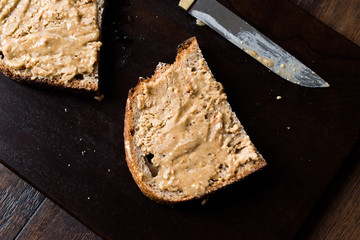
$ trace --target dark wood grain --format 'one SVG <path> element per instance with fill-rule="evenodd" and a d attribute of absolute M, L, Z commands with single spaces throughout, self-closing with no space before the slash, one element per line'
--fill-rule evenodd
<path fill-rule="evenodd" d="M 359 29 L 360 17 L 360 1 L 358 0 L 297 0 L 290 0 L 314 16 L 318 19 L 334 29 L 355 43 L 360 47 L 360 33 Z"/>
<path fill-rule="evenodd" d="M 58 206 L 51 201 L 47 199 L 41 206 L 35 215 L 19 235 L 18 234 L 17 240 L 22 240 L 20 239 L 29 240 L 33 239 L 36 240 L 61 239 L 72 240 L 70 239 L 83 240 L 100 240 L 101 238 L 96 235 L 72 217 Z"/>
<path fill-rule="evenodd" d="M 12 239 L 16 237 L 26 223 L 34 213 L 44 199 L 44 196 L 37 191 L 27 183 L 22 180 L 8 169 L 1 164 L 0 165 L 0 239 Z"/>
<path fill-rule="evenodd" d="M 74 215 L 92 229 L 105 237 L 129 239 L 164 238 L 182 239 L 190 235 L 197 239 L 234 239 L 240 236 L 245 239 L 287 239 L 294 236 L 359 138 L 359 112 L 353 110 L 359 108 L 360 49 L 286 0 L 260 1 L 220 1 L 228 7 L 281 45 L 314 70 L 331 84 L 330 89 L 306 89 L 286 82 L 269 72 L 251 58 L 206 27 L 198 27 L 192 18 L 176 6 L 177 1 L 110 1 L 105 19 L 102 74 L 104 81 L 105 100 L 99 103 L 88 98 L 16 84 L 3 77 L 0 82 L 0 120 L 3 124 L 0 128 L 0 159 Z M 205 57 L 218 81 L 222 82 L 228 94 L 230 103 L 255 143 L 269 163 L 269 168 L 212 196 L 208 204 L 203 207 L 196 202 L 172 208 L 155 203 L 143 197 L 131 178 L 125 163 L 122 134 L 125 103 L 128 89 L 136 85 L 138 76 L 150 76 L 159 61 L 172 62 L 175 56 L 175 47 L 185 39 L 193 35 L 197 36 Z M 283 97 L 281 101 L 275 99 L 279 94 Z"/>
<path fill-rule="evenodd" d="M 360 204 L 359 200 L 360 192 L 360 143 L 354 149 L 345 163 L 336 175 L 325 193 L 321 198 L 298 234 L 296 239 L 359 239 L 360 235 Z"/>
<path fill-rule="evenodd" d="M 45 197 L 31 186 L 8 169 L 4 165 L 0 164 L 0 239 L 76 239 L 100 239 L 100 238 L 63 210 Z"/>
<path fill-rule="evenodd" d="M 323 237 L 327 239 L 360 239 L 360 203 L 359 199 L 360 193 L 360 164 L 356 164 L 355 168 L 350 176 L 334 197 L 335 198 L 327 201 L 331 202 L 329 206 L 323 214 L 316 226 L 311 233 L 309 239 L 319 239 Z"/>

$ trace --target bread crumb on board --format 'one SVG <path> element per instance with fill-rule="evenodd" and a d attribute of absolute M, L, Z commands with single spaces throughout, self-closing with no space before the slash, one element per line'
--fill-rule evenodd
<path fill-rule="evenodd" d="M 208 198 L 204 198 L 201 202 L 201 206 L 202 204 L 203 206 L 207 203 L 209 199 Z"/>
<path fill-rule="evenodd" d="M 100 102 L 104 99 L 104 94 L 100 94 L 102 95 L 95 96 L 94 99 Z"/>
<path fill-rule="evenodd" d="M 196 24 L 199 26 L 205 26 L 206 24 L 200 20 L 198 19 L 196 19 Z"/>

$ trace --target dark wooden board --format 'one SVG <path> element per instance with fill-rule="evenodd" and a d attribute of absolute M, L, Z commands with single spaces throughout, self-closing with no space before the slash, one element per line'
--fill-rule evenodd
<path fill-rule="evenodd" d="M 265 0 L 221 1 L 225 5 L 305 63 L 331 84 L 330 89 L 312 89 L 300 87 L 287 82 L 270 73 L 261 65 L 208 28 L 197 26 L 193 18 L 178 8 L 176 0 L 156 1 L 109 1 L 104 26 L 104 46 L 102 50 L 102 73 L 105 99 L 100 103 L 86 97 L 21 85 L 1 77 L 0 86 L 1 95 L 0 102 L 0 160 L 103 237 L 118 239 L 182 239 L 187 236 L 196 239 L 238 239 L 288 239 L 294 236 L 335 173 L 346 159 L 359 137 L 360 49 L 355 45 L 298 8 L 287 0 Z M 142 195 L 133 181 L 125 163 L 122 135 L 125 103 L 128 90 L 136 85 L 138 76 L 150 76 L 159 61 L 171 63 L 175 59 L 176 46 L 187 38 L 196 35 L 204 54 L 217 80 L 223 83 L 232 106 L 254 142 L 269 163 L 269 167 L 243 181 L 213 195 L 204 207 L 197 202 L 172 207 L 156 204 Z M 282 96 L 282 100 L 276 100 L 276 96 Z"/>
<path fill-rule="evenodd" d="M 84 239 L 88 240 L 100 238 L 53 202 L 43 196 L 42 194 L 16 175 L 0 163 L 0 240 L 15 239 Z"/>
<path fill-rule="evenodd" d="M 359 200 L 360 192 L 360 145 L 358 141 L 357 145 L 353 150 L 343 165 L 333 179 L 309 216 L 294 240 L 311 239 L 360 239 L 360 204 Z"/>

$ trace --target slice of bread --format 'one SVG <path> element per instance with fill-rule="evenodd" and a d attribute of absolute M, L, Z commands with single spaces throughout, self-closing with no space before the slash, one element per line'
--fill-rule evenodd
<path fill-rule="evenodd" d="M 159 64 L 152 78 L 141 79 L 138 85 L 129 92 L 126 109 L 124 133 L 126 156 L 128 166 L 136 183 L 144 194 L 150 198 L 159 202 L 174 203 L 203 197 L 208 194 L 245 177 L 266 165 L 265 161 L 256 149 L 227 101 L 227 97 L 223 90 L 223 86 L 215 80 L 202 54 L 195 37 L 189 39 L 179 46 L 176 61 L 172 65 L 164 64 Z"/>
<path fill-rule="evenodd" d="M 78 92 L 99 93 L 99 52 L 101 44 L 100 39 L 100 33 L 105 0 L 55 1 L 45 1 L 35 0 L 29 1 L 5 1 L 0 3 L 0 70 L 6 75 L 16 81 L 64 89 Z"/>

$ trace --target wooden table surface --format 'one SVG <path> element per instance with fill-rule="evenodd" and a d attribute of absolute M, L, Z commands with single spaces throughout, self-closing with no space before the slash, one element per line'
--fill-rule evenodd
<path fill-rule="evenodd" d="M 55 204 L 1 164 L 0 167 L 0 239 L 99 239 L 99 237 Z M 296 239 L 360 239 L 360 201 L 358 201 L 360 194 L 360 158 L 359 144 L 337 174 L 297 235 Z M 360 0 L 290 0 L 297 5 L 347 38 L 360 47 Z"/>

